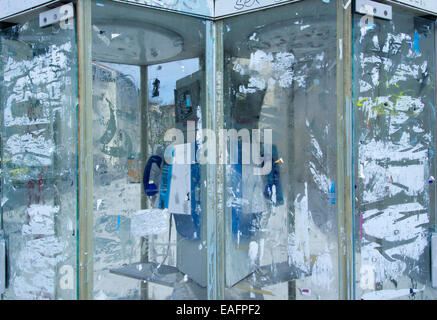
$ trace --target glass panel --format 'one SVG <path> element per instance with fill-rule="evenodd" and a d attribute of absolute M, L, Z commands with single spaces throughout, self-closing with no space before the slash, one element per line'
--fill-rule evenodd
<path fill-rule="evenodd" d="M 77 63 L 74 21 L 40 28 L 38 18 L 0 31 L 0 67 L 1 149 L 1 215 L 8 246 L 8 285 L 4 299 L 76 299 L 76 288 L 77 153 Z"/>
<path fill-rule="evenodd" d="M 94 283 L 93 294 L 95 299 L 190 299 L 206 297 L 206 253 L 204 244 L 206 240 L 203 193 L 204 185 L 201 181 L 204 172 L 194 158 L 179 161 L 179 155 L 188 154 L 197 150 L 205 109 L 205 91 L 204 58 L 205 25 L 202 20 L 166 12 L 107 2 L 97 1 L 92 6 L 93 58 L 94 213 Z"/>
<path fill-rule="evenodd" d="M 131 258 L 140 261 L 140 245 L 139 240 L 129 236 L 130 222 L 125 216 L 141 209 L 140 188 L 138 172 L 138 164 L 140 149 L 140 140 L 137 133 L 140 132 L 139 101 L 139 67 L 123 65 L 106 64 L 98 62 L 93 62 L 93 116 L 94 170 L 94 267 L 95 273 L 94 294 L 95 298 L 111 297 L 110 292 L 115 291 L 127 298 L 135 298 L 138 294 L 138 281 L 129 280 L 105 273 L 105 267 L 115 263 L 120 265 L 131 262 Z M 107 276 L 112 281 L 105 281 Z"/>
<path fill-rule="evenodd" d="M 336 184 L 336 159 L 337 155 L 336 128 L 336 2 L 326 3 L 319 1 L 306 1 L 225 20 L 225 119 L 227 132 L 228 154 L 226 169 L 226 297 L 244 299 L 338 299 L 338 264 Z"/>
<path fill-rule="evenodd" d="M 435 166 L 435 23 L 394 7 L 393 20 L 370 19 L 366 25 L 366 17 L 359 15 L 354 16 L 354 57 L 353 76 L 354 99 L 355 207 L 355 245 L 356 299 L 437 299 L 437 292 L 430 286 L 430 232 L 435 230 Z"/>

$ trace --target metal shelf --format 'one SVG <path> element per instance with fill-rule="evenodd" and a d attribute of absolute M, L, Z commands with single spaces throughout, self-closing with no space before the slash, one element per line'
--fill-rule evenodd
<path fill-rule="evenodd" d="M 199 285 L 187 277 L 175 267 L 167 265 L 154 263 L 132 263 L 134 264 L 125 265 L 119 268 L 110 269 L 110 273 L 166 286 L 173 287 L 174 291 L 172 295 L 172 299 L 196 299 L 205 300 L 207 297 L 206 288 Z M 226 288 L 227 295 L 238 296 L 242 299 L 245 299 L 248 292 L 271 294 L 261 288 L 284 282 L 294 280 L 300 278 L 309 276 L 311 274 L 293 266 L 289 266 L 287 262 L 282 262 L 274 264 L 262 266 L 245 278 L 236 284 L 231 288 Z M 262 294 L 257 297 L 262 299 Z"/>

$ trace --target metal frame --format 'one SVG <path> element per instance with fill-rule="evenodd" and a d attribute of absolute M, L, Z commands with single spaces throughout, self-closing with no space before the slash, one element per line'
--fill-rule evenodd
<path fill-rule="evenodd" d="M 384 4 L 369 0 L 355 0 L 355 9 L 357 13 L 364 14 L 369 14 L 374 16 L 375 17 L 383 19 L 392 20 L 392 6 Z M 370 7 L 371 8 L 370 12 L 368 12 Z"/>
<path fill-rule="evenodd" d="M 141 136 L 140 141 L 148 141 L 148 125 L 149 121 L 148 116 L 148 87 L 147 83 L 148 75 L 148 69 L 146 65 L 140 66 L 140 124 Z M 148 263 L 149 243 L 148 237 L 143 237 L 141 240 L 141 263 Z M 146 164 L 148 157 L 148 145 L 145 143 L 141 143 L 140 150 L 141 157 L 140 160 L 140 168 L 144 168 Z M 141 283 L 141 299 L 147 299 L 149 293 L 148 288 L 148 284 L 143 281 Z M 141 209 L 145 209 L 149 207 L 149 202 L 146 195 L 143 191 L 141 194 Z M 143 185 L 143 178 L 141 175 L 141 185 Z"/>
<path fill-rule="evenodd" d="M 354 281 L 353 246 L 353 236 L 354 232 L 353 215 L 353 189 L 352 185 L 353 177 L 352 146 L 352 60 L 352 6 L 347 4 L 348 0 L 337 0 L 337 51 L 338 55 L 337 60 L 337 162 L 338 198 L 338 239 L 339 261 L 339 299 L 352 299 L 354 293 L 353 286 Z"/>
<path fill-rule="evenodd" d="M 434 231 L 431 235 L 430 239 L 431 255 L 430 253 L 431 261 L 431 275 L 430 275 L 432 287 L 437 289 L 437 201 L 435 201 L 434 206 L 431 207 L 434 211 L 434 217 L 432 217 L 434 220 Z M 435 31 L 435 58 L 436 62 L 435 69 L 436 67 L 435 73 L 437 76 L 437 24 L 436 22 Z M 435 199 L 437 199 L 436 194 L 437 196 L 437 189 L 434 183 L 434 191 Z M 434 137 L 434 143 L 437 144 L 437 139 Z M 437 100 L 437 85 L 436 87 L 436 102 Z M 434 131 L 435 135 L 437 132 L 437 128 Z M 434 166 L 436 165 L 436 161 L 434 159 Z"/>
<path fill-rule="evenodd" d="M 93 147 L 92 124 L 93 115 L 92 110 L 92 59 L 90 47 L 92 42 L 91 23 L 91 0 L 79 0 L 77 4 L 77 38 L 78 52 L 79 104 L 79 134 L 78 150 L 79 156 L 79 187 L 78 198 L 79 196 L 78 231 L 79 240 L 78 257 L 78 295 L 79 299 L 92 299 L 93 277 Z"/>
<path fill-rule="evenodd" d="M 236 0 L 232 8 L 232 3 L 229 5 L 230 0 L 186 0 L 182 1 L 168 0 L 113 0 L 111 1 L 149 8 L 156 9 L 194 16 L 206 19 L 217 20 L 229 17 L 283 5 L 304 0 L 264 0 L 263 5 L 256 1 L 251 2 Z M 0 13 L 0 21 L 14 21 L 21 16 L 28 14 L 34 11 L 39 11 L 45 7 L 49 7 L 66 1 L 60 0 L 42 0 L 38 1 L 34 0 L 33 3 L 23 4 L 17 5 L 18 1 L 12 2 L 5 0 L 0 0 L 0 4 L 5 1 L 8 6 L 16 7 L 9 12 L 15 12 L 5 16 Z M 426 9 L 424 5 L 413 3 L 414 0 L 377 0 L 381 2 L 392 5 L 401 6 L 413 10 L 437 16 L 437 11 L 435 12 Z M 348 0 L 343 3 L 353 5 L 354 0 Z M 199 5 L 199 1 L 203 1 L 204 5 Z"/>
<path fill-rule="evenodd" d="M 206 5 L 198 9 L 190 6 L 190 0 L 179 1 L 171 0 L 111 0 L 115 2 L 134 5 L 146 8 L 156 9 L 166 11 L 182 14 L 188 15 L 205 19 L 214 19 L 214 0 L 202 0 Z M 196 3 L 200 1 L 197 0 L 192 0 Z"/>
<path fill-rule="evenodd" d="M 223 166 L 219 165 L 223 150 L 219 150 L 219 142 L 217 139 L 216 150 L 216 165 L 206 164 L 206 189 L 207 197 L 206 201 L 207 249 L 207 299 L 221 300 L 224 299 L 225 278 L 224 248 L 225 225 L 224 212 L 224 183 L 225 179 Z M 206 128 L 214 130 L 217 138 L 219 135 L 219 129 L 223 128 L 224 124 L 223 99 L 223 67 L 224 63 L 223 56 L 223 21 L 215 22 L 207 21 L 206 26 L 206 48 L 205 69 L 207 70 L 206 77 Z"/>

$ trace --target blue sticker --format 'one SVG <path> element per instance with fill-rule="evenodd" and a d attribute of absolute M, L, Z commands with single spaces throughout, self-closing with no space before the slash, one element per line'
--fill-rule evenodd
<path fill-rule="evenodd" d="M 335 204 L 336 203 L 335 198 L 335 182 L 332 182 L 331 187 L 329 192 L 330 194 L 330 198 L 331 204 Z"/>
<path fill-rule="evenodd" d="M 416 32 L 415 31 L 414 38 L 414 48 L 413 48 L 417 55 L 418 54 L 420 53 L 420 34 Z"/>

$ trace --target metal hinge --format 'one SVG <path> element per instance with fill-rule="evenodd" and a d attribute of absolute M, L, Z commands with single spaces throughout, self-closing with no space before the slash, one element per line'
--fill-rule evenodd
<path fill-rule="evenodd" d="M 392 20 L 392 7 L 389 5 L 384 4 L 369 0 L 356 0 L 355 7 L 355 11 L 358 13 L 388 20 Z"/>
<path fill-rule="evenodd" d="M 74 8 L 73 3 L 68 3 L 56 8 L 40 13 L 39 18 L 39 27 L 45 27 L 56 23 L 60 23 L 61 27 L 64 27 L 64 29 L 73 29 Z"/>

